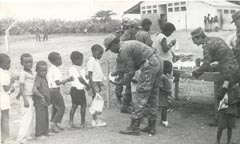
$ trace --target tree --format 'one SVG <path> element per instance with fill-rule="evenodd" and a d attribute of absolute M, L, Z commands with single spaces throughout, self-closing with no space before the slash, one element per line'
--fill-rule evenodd
<path fill-rule="evenodd" d="M 97 12 L 93 17 L 93 22 L 97 22 L 97 23 L 99 22 L 102 26 L 102 28 L 101 28 L 103 32 L 106 32 L 106 24 L 110 22 L 111 22 L 112 18 L 111 20 L 111 16 L 115 15 L 117 14 L 110 10 L 101 10 Z"/>

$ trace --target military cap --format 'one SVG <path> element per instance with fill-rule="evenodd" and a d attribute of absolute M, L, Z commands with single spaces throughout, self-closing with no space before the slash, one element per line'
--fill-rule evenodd
<path fill-rule="evenodd" d="M 109 49 L 110 44 L 114 41 L 113 40 L 117 38 L 116 35 L 112 34 L 109 35 L 105 38 L 103 43 L 106 48 L 105 52 L 106 51 L 110 50 Z"/>
<path fill-rule="evenodd" d="M 240 18 L 240 11 L 238 11 L 232 15 L 232 22 L 230 23 L 232 23 L 236 20 Z"/>
<path fill-rule="evenodd" d="M 125 25 L 137 27 L 139 26 L 139 22 L 136 20 L 132 20 L 128 21 L 129 22 Z"/>
<path fill-rule="evenodd" d="M 191 33 L 191 38 L 194 38 L 204 33 L 201 27 L 194 29 Z"/>

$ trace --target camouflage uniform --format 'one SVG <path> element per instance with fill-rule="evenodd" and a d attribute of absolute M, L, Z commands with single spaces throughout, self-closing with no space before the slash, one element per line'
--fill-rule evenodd
<path fill-rule="evenodd" d="M 217 37 L 207 37 L 204 42 L 203 47 L 203 56 L 204 56 L 203 60 L 203 64 L 195 71 L 200 75 L 204 72 L 210 71 L 213 69 L 210 65 L 211 63 L 216 61 L 219 62 L 218 66 L 218 70 L 220 73 L 220 79 L 216 82 L 217 94 L 215 94 L 215 123 L 218 119 L 218 108 L 219 100 L 217 99 L 218 95 L 223 95 L 222 86 L 224 81 L 229 81 L 231 87 L 234 83 L 235 83 L 237 70 L 238 70 L 239 66 L 234 56 L 233 52 L 229 47 L 225 41 Z"/>
<path fill-rule="evenodd" d="M 121 83 L 126 85 L 126 84 L 130 83 L 134 75 L 136 70 L 140 69 L 141 72 L 138 81 L 136 93 L 136 101 L 134 104 L 134 110 L 132 114 L 132 119 L 140 119 L 144 116 L 148 116 L 148 118 L 152 120 L 156 120 L 157 116 L 158 92 L 159 94 L 159 79 L 162 73 L 163 68 L 161 67 L 163 66 L 162 61 L 158 55 L 156 54 L 156 50 L 140 42 L 131 40 L 133 41 L 131 41 L 121 42 L 120 45 L 121 49 L 119 54 L 120 62 L 124 63 L 125 69 L 126 71 L 124 77 L 121 81 Z"/>
<path fill-rule="evenodd" d="M 149 32 L 142 30 L 140 32 L 139 30 L 135 36 L 137 41 L 143 42 L 145 44 L 151 47 L 152 47 L 153 42 L 149 33 Z"/>

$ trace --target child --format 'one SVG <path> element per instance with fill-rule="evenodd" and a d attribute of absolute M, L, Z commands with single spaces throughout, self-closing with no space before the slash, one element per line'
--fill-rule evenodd
<path fill-rule="evenodd" d="M 97 93 L 101 92 L 101 88 L 102 82 L 104 78 L 104 75 L 102 71 L 101 67 L 99 63 L 99 59 L 101 59 L 104 50 L 103 47 L 97 44 L 96 44 L 91 47 L 92 54 L 92 58 L 91 56 L 87 64 L 87 66 L 88 75 L 90 86 L 92 90 L 93 96 L 93 100 L 96 95 L 96 93 Z M 98 118 L 97 117 L 98 114 L 93 114 L 92 117 L 93 118 L 92 122 L 92 126 L 95 127 L 106 126 L 106 123 L 101 120 Z"/>
<path fill-rule="evenodd" d="M 48 111 L 48 107 L 51 103 L 50 102 L 50 93 L 46 77 L 47 73 L 47 63 L 44 61 L 39 61 L 36 66 L 36 70 L 37 74 L 35 78 L 33 91 L 34 95 L 33 99 L 36 113 L 36 117 L 35 136 L 37 137 L 41 137 L 50 136 L 49 133 L 49 122 Z"/>
<path fill-rule="evenodd" d="M 62 78 L 62 74 L 58 67 L 62 65 L 62 60 L 60 54 L 56 52 L 51 52 L 48 56 L 48 58 L 52 65 L 51 66 L 47 75 L 49 87 L 50 89 L 50 93 L 52 105 L 52 112 L 51 119 L 52 125 L 50 129 L 50 132 L 56 133 L 60 132 L 57 129 L 57 128 L 62 131 L 65 130 L 60 126 L 57 124 L 61 122 L 64 114 L 65 108 L 64 100 L 62 95 L 60 92 L 60 86 L 64 84 L 73 80 L 73 78 L 71 77 L 64 80 Z"/>
<path fill-rule="evenodd" d="M 31 138 L 30 134 L 31 134 L 33 126 L 33 112 L 34 112 L 32 96 L 33 96 L 34 74 L 33 76 L 32 70 L 33 62 L 33 58 L 30 54 L 26 53 L 25 53 L 20 56 L 21 65 L 23 66 L 23 70 L 21 72 L 19 80 L 20 86 L 20 95 L 22 96 L 23 104 L 21 108 L 22 112 L 22 118 L 21 116 L 20 126 L 17 138 L 17 142 L 21 144 L 24 143 Z"/>
<path fill-rule="evenodd" d="M 73 120 L 75 112 L 79 104 L 81 107 L 80 113 L 81 115 L 81 127 L 83 128 L 85 127 L 85 123 L 86 105 L 86 98 L 84 89 L 85 85 L 88 91 L 90 88 L 89 84 L 85 81 L 84 77 L 85 75 L 83 74 L 81 66 L 82 66 L 83 58 L 83 54 L 77 51 L 73 51 L 70 57 L 73 65 L 70 67 L 69 72 L 70 76 L 74 79 L 71 83 L 72 87 L 71 86 L 70 92 L 72 103 L 72 107 L 70 113 L 69 127 L 71 128 L 75 128 L 77 127 L 73 124 Z"/>
<path fill-rule="evenodd" d="M 172 95 L 171 94 L 171 88 L 172 90 L 171 84 L 168 78 L 168 75 L 170 75 L 172 71 L 172 63 L 169 61 L 164 61 L 164 66 L 163 73 L 160 80 L 159 98 L 159 106 L 161 109 L 161 119 L 160 124 L 161 124 L 166 127 L 168 127 L 167 114 L 167 109 L 169 104 L 168 103 L 168 96 Z"/>
<path fill-rule="evenodd" d="M 9 92 L 15 79 L 14 77 L 11 77 L 11 75 L 8 70 L 10 69 L 10 65 L 11 61 L 8 55 L 1 53 L 0 54 L 0 99 L 1 117 L 1 143 L 8 142 L 6 141 L 11 141 L 9 138 L 9 117 L 10 101 L 10 97 Z"/>
<path fill-rule="evenodd" d="M 235 129 L 235 116 L 238 116 L 238 109 L 237 104 L 239 103 L 239 99 L 236 98 L 239 96 L 240 92 L 239 86 L 235 84 L 234 84 L 230 86 L 227 93 L 225 94 L 223 98 L 222 97 L 220 93 L 219 92 L 218 99 L 221 100 L 219 104 L 218 112 L 217 137 L 217 144 L 220 144 L 220 140 L 224 129 L 227 128 L 227 144 L 231 144 L 232 130 L 234 127 Z"/>

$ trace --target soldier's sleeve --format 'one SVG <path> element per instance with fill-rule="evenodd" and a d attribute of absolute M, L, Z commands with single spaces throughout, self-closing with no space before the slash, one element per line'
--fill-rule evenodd
<path fill-rule="evenodd" d="M 212 44 L 210 43 L 209 43 L 205 46 L 203 46 L 203 64 L 201 65 L 199 69 L 197 69 L 197 72 L 203 73 L 204 72 L 209 71 L 207 70 L 211 67 L 210 65 L 212 61 L 212 55 L 211 48 Z"/>
<path fill-rule="evenodd" d="M 114 73 L 113 71 L 114 75 L 118 75 L 125 72 L 125 68 L 124 64 L 120 58 L 119 54 L 116 59 L 116 66 L 115 71 Z"/>
<path fill-rule="evenodd" d="M 122 80 L 121 81 L 122 84 L 125 85 L 129 84 L 134 76 L 135 74 L 135 70 L 134 61 L 132 56 L 130 56 L 128 51 L 122 51 L 121 54 L 121 59 L 124 60 L 125 70 L 125 74 Z"/>

